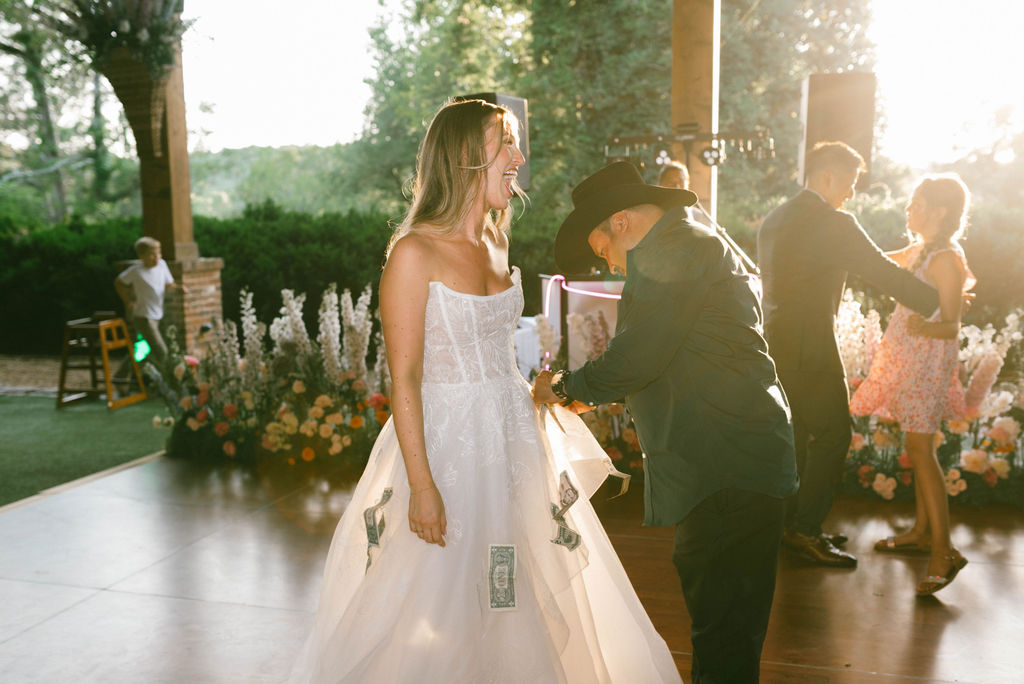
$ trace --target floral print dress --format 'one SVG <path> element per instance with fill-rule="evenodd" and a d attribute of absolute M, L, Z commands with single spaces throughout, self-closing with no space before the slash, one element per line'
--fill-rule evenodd
<path fill-rule="evenodd" d="M 903 432 L 934 433 L 939 431 L 942 420 L 961 418 L 966 412 L 963 387 L 958 376 L 958 339 L 940 339 L 910 335 L 906 324 L 913 311 L 902 305 L 897 304 L 867 377 L 857 389 L 850 403 L 851 413 L 858 416 L 875 415 L 884 419 L 898 421 Z M 947 251 L 954 251 L 964 276 L 963 291 L 969 290 L 977 282 L 967 265 L 965 256 L 959 244 L 930 253 L 914 272 L 917 277 L 931 285 L 936 285 L 925 274 L 934 256 Z M 936 322 L 941 315 L 938 310 L 927 320 Z M 917 259 L 918 251 L 908 255 L 911 262 Z"/>

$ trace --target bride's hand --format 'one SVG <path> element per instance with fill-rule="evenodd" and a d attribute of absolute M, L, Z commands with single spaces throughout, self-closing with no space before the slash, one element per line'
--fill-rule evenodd
<path fill-rule="evenodd" d="M 410 494 L 409 515 L 410 530 L 428 543 L 435 543 L 443 547 L 445 546 L 446 522 L 445 507 L 440 493 L 434 485 Z"/>

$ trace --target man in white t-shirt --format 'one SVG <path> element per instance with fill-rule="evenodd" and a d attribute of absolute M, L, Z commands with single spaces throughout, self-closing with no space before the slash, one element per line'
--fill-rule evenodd
<path fill-rule="evenodd" d="M 143 337 L 150 347 L 153 361 L 161 363 L 167 355 L 167 347 L 159 329 L 159 324 L 163 316 L 163 301 L 165 288 L 177 289 L 181 288 L 174 280 L 165 261 L 161 257 L 161 244 L 152 237 L 143 237 L 135 242 L 135 248 L 141 262 L 133 265 L 118 275 L 114 283 L 116 291 L 124 302 L 127 316 L 133 329 Z"/>

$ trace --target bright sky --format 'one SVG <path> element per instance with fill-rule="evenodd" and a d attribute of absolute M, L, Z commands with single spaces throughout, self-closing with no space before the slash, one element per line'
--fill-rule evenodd
<path fill-rule="evenodd" d="M 188 129 L 209 131 L 201 145 L 210 150 L 248 146 L 323 145 L 352 141 L 361 133 L 369 89 L 363 80 L 373 74 L 367 29 L 384 10 L 376 0 L 291 0 L 285 10 L 280 2 L 268 0 L 209 0 L 186 2 L 186 13 L 198 20 L 186 35 L 183 47 Z M 887 129 L 878 141 L 883 154 L 917 167 L 955 159 L 966 150 L 991 144 L 996 138 L 992 121 L 999 106 L 1010 105 L 1015 130 L 1024 129 L 1024 89 L 1015 68 L 1019 60 L 1020 27 L 1024 24 L 1024 3 L 1014 0 L 872 0 L 875 21 L 868 34 L 877 43 L 879 96 L 887 111 Z M 200 111 L 204 103 L 212 105 L 212 112 Z M 385 0 L 388 7 L 397 6 L 397 0 Z"/>
<path fill-rule="evenodd" d="M 373 74 L 368 30 L 383 11 L 376 0 L 292 0 L 284 4 L 277 0 L 195 0 L 185 3 L 185 16 L 196 21 L 183 37 L 183 68 L 186 102 L 186 121 L 190 131 L 208 130 L 202 144 L 208 151 L 249 146 L 328 145 L 357 139 L 362 129 L 363 111 L 371 92 L 363 80 Z M 201 111 L 207 104 L 212 111 Z M 190 148 L 200 141 L 192 139 Z"/>

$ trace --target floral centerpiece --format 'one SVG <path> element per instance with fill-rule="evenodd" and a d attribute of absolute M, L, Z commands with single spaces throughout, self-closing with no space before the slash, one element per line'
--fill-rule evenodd
<path fill-rule="evenodd" d="M 1005 317 L 1003 328 L 964 326 L 960 334 L 960 379 L 964 384 L 968 414 L 959 420 L 944 421 L 937 439 L 937 457 L 945 474 L 946 488 L 953 501 L 973 504 L 1008 503 L 1024 506 L 1024 459 L 1022 455 L 1021 426 L 1024 421 L 1024 386 L 1019 377 L 998 381 L 1009 351 L 1022 340 L 1020 312 Z M 864 493 L 887 500 L 912 500 L 914 496 L 913 467 L 903 447 L 903 436 L 897 423 L 873 416 L 859 417 L 854 416 L 854 431 L 843 480 L 844 491 Z M 874 311 L 863 312 L 852 292 L 846 291 L 837 319 L 837 333 L 851 391 L 855 390 L 866 377 L 881 338 L 878 313 Z"/>
<path fill-rule="evenodd" d="M 348 290 L 339 298 L 333 284 L 323 295 L 319 312 L 319 332 L 312 340 L 301 315 L 306 296 L 283 290 L 281 314 L 268 327 L 256 319 L 251 292 L 241 294 L 242 341 L 238 338 L 236 325 L 230 320 L 216 326 L 202 337 L 202 357 L 185 356 L 173 343 L 164 367 L 152 375 L 171 415 L 154 417 L 154 424 L 172 429 L 167 451 L 174 456 L 251 459 L 261 454 L 282 459 L 291 464 L 321 460 L 364 463 L 378 431 L 390 417 L 386 378 L 386 362 L 379 333 L 374 368 L 368 369 L 367 356 L 376 318 L 369 310 L 372 291 L 368 285 L 354 305 Z"/>

